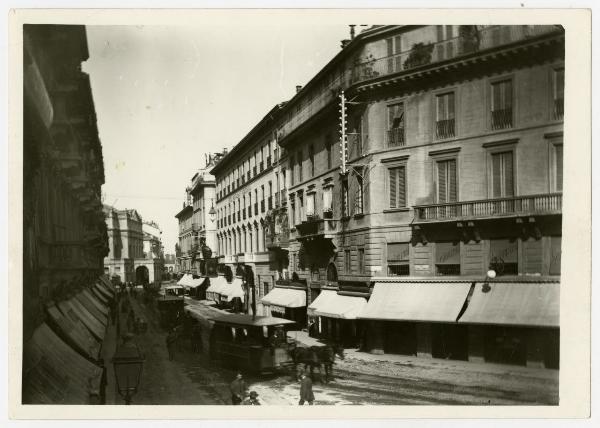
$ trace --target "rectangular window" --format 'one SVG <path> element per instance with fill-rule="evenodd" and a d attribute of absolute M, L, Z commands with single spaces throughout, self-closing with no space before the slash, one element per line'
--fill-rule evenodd
<path fill-rule="evenodd" d="M 290 195 L 290 213 L 292 226 L 294 226 L 296 223 L 296 216 L 295 203 L 292 195 Z"/>
<path fill-rule="evenodd" d="M 511 128 L 513 125 L 513 111 L 512 88 L 512 80 L 508 79 L 506 80 L 498 81 L 491 84 L 491 128 L 492 130 Z"/>
<path fill-rule="evenodd" d="M 387 243 L 387 254 L 388 276 L 409 276 L 409 243 Z"/>
<path fill-rule="evenodd" d="M 348 181 L 343 179 L 341 189 L 342 195 L 341 193 L 342 211 L 342 217 L 346 217 L 349 216 L 349 209 L 348 204 L 349 200 L 348 195 Z"/>
<path fill-rule="evenodd" d="M 290 185 L 293 186 L 294 184 L 294 172 L 295 162 L 295 158 L 292 154 L 292 156 L 290 156 L 290 168 L 291 172 L 290 177 Z M 285 184 L 284 182 L 284 186 L 285 188 Z"/>
<path fill-rule="evenodd" d="M 460 244 L 451 242 L 438 242 L 435 244 L 436 260 L 436 275 L 460 275 Z"/>
<path fill-rule="evenodd" d="M 563 145 L 562 144 L 556 145 L 554 147 L 555 154 L 554 158 L 555 162 L 555 190 L 561 192 L 563 189 Z"/>
<path fill-rule="evenodd" d="M 323 189 L 323 206 L 324 218 L 331 218 L 331 215 L 333 210 L 332 203 L 332 187 L 327 187 Z"/>
<path fill-rule="evenodd" d="M 309 168 L 311 177 L 314 177 L 315 171 L 314 152 L 314 146 L 312 145 L 310 145 L 309 150 Z"/>
<path fill-rule="evenodd" d="M 306 199 L 306 213 L 307 217 L 311 217 L 315 215 L 315 193 L 308 193 Z"/>
<path fill-rule="evenodd" d="M 457 202 L 457 178 L 456 159 L 449 159 L 451 160 L 437 161 L 437 189 L 438 203 Z"/>
<path fill-rule="evenodd" d="M 358 251 L 358 273 L 365 273 L 365 249 L 363 248 L 359 248 Z"/>
<path fill-rule="evenodd" d="M 331 136 L 329 133 L 326 137 L 325 141 L 325 145 L 327 160 L 327 168 L 328 170 L 332 168 L 332 145 Z"/>
<path fill-rule="evenodd" d="M 451 138 L 455 136 L 455 97 L 454 92 L 436 95 L 436 138 L 443 139 Z"/>
<path fill-rule="evenodd" d="M 298 181 L 299 183 L 303 181 L 303 172 L 302 155 L 302 151 L 299 151 L 297 155 L 297 159 L 298 165 L 297 164 L 298 172 Z"/>
<path fill-rule="evenodd" d="M 344 271 L 347 273 L 351 273 L 351 251 L 348 249 L 344 251 Z"/>
<path fill-rule="evenodd" d="M 388 113 L 388 118 L 387 141 L 389 147 L 405 146 L 404 106 L 404 103 L 397 103 L 387 107 Z"/>
<path fill-rule="evenodd" d="M 355 201 L 355 209 L 354 214 L 363 214 L 364 210 L 364 184 L 362 175 L 357 175 L 356 180 L 357 178 L 357 187 Z"/>
<path fill-rule="evenodd" d="M 389 178 L 389 200 L 390 208 L 402 208 L 406 207 L 406 166 L 398 166 L 400 167 L 388 168 Z"/>
<path fill-rule="evenodd" d="M 549 275 L 561 275 L 561 244 L 562 238 L 559 236 L 550 236 L 550 246 L 551 250 L 550 252 Z"/>
<path fill-rule="evenodd" d="M 491 269 L 495 271 L 498 276 L 505 275 L 518 275 L 518 243 L 516 239 L 512 240 L 508 239 L 490 239 L 490 261 L 489 265 Z"/>
<path fill-rule="evenodd" d="M 514 180 L 513 157 L 513 151 L 497 153 L 492 154 L 492 175 L 491 179 L 492 183 L 492 196 L 495 198 L 514 196 Z"/>
<path fill-rule="evenodd" d="M 564 68 L 554 69 L 553 101 L 554 99 L 554 119 L 558 120 L 562 120 L 564 116 Z"/>

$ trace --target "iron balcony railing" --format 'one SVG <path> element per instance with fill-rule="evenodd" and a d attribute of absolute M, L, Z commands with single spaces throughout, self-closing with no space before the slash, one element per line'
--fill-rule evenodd
<path fill-rule="evenodd" d="M 455 135 L 455 118 L 440 120 L 436 122 L 436 138 L 441 139 L 453 138 Z"/>
<path fill-rule="evenodd" d="M 353 67 L 352 76 L 352 84 L 379 77 L 400 72 L 421 66 L 456 58 L 477 52 L 552 33 L 559 33 L 565 31 L 561 28 L 553 25 L 501 25 L 484 27 L 478 26 L 469 26 L 460 36 L 426 44 L 419 44 L 405 51 L 388 56 L 377 58 L 368 58 Z"/>
<path fill-rule="evenodd" d="M 387 131 L 387 142 L 389 147 L 400 147 L 405 145 L 405 138 L 404 127 L 399 128 L 392 128 Z"/>
<path fill-rule="evenodd" d="M 505 109 L 491 110 L 491 128 L 494 130 L 505 129 L 513 127 L 513 112 L 512 108 L 503 108 Z"/>
<path fill-rule="evenodd" d="M 296 227 L 299 237 L 320 236 L 329 237 L 338 231 L 338 226 L 339 220 L 329 219 L 322 219 L 314 217 L 297 225 L 296 223 Z"/>
<path fill-rule="evenodd" d="M 415 222 L 421 222 L 442 221 L 464 219 L 473 219 L 498 216 L 547 214 L 560 214 L 562 211 L 562 193 L 550 193 L 548 194 L 541 194 L 490 199 L 447 203 L 415 206 Z"/>

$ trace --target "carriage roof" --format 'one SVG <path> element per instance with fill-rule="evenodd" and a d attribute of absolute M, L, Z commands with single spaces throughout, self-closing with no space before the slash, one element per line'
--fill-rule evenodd
<path fill-rule="evenodd" d="M 256 327 L 273 326 L 289 324 L 294 324 L 295 322 L 287 319 L 267 316 L 257 316 L 253 317 L 252 315 L 244 314 L 222 314 L 209 319 L 215 323 L 237 327 Z"/>

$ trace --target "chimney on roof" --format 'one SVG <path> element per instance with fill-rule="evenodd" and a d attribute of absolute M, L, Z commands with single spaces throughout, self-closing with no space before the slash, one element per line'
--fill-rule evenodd
<path fill-rule="evenodd" d="M 301 85 L 296 85 L 296 93 L 299 93 L 301 90 L 303 86 Z"/>
<path fill-rule="evenodd" d="M 341 40 L 341 46 L 342 50 L 344 48 L 349 44 L 351 40 L 349 39 L 345 39 Z"/>
<path fill-rule="evenodd" d="M 350 25 L 349 24 L 350 30 L 350 39 L 353 40 L 355 36 L 355 29 L 356 25 L 354 24 Z"/>

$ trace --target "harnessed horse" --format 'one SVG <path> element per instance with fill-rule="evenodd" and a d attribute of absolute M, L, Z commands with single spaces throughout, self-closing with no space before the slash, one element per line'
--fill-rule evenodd
<path fill-rule="evenodd" d="M 305 347 L 298 347 L 295 343 L 290 346 L 288 351 L 292 359 L 294 366 L 294 370 L 297 376 L 297 368 L 299 364 L 304 364 L 304 369 L 310 368 L 310 377 L 314 380 L 314 369 L 317 368 L 319 372 L 319 378 L 322 383 L 322 379 L 321 365 L 323 365 L 325 372 L 325 384 L 333 379 L 333 366 L 336 355 L 340 357 L 344 361 L 344 349 L 340 344 Z"/>

